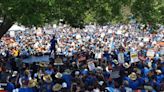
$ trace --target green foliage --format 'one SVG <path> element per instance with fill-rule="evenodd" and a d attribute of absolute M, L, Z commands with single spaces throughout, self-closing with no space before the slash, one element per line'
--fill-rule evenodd
<path fill-rule="evenodd" d="M 53 5 L 52 7 L 51 2 L 54 0 L 1 0 L 0 3 L 0 8 L 1 6 L 0 11 L 1 11 L 0 16 L 15 22 L 17 22 L 26 26 L 37 25 L 42 25 L 46 22 L 50 21 L 51 18 L 48 18 L 54 13 L 50 13 L 53 8 Z"/>
<path fill-rule="evenodd" d="M 0 18 L 7 20 L 11 22 L 16 22 L 22 24 L 26 26 L 33 26 L 33 25 L 37 26 L 41 26 L 45 24 L 46 23 L 51 23 L 54 21 L 56 22 L 62 19 L 67 23 L 74 27 L 80 27 L 85 24 L 94 23 L 100 24 L 113 23 L 120 23 L 118 22 L 128 23 L 128 17 L 133 15 L 137 20 L 139 22 L 145 23 L 149 23 L 150 22 L 155 24 L 156 23 L 164 24 L 164 0 L 0 0 Z"/>
<path fill-rule="evenodd" d="M 153 23 L 155 24 L 158 23 L 164 24 L 163 23 L 161 20 L 163 20 L 162 18 L 164 15 L 163 16 L 164 11 L 162 11 L 162 10 L 164 6 L 164 0 L 135 0 L 135 1 L 132 6 L 132 12 L 139 22 L 146 23 L 150 23 L 148 22 Z"/>

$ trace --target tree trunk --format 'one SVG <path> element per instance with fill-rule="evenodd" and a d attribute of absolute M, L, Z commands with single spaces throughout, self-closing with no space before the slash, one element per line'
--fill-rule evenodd
<path fill-rule="evenodd" d="M 0 40 L 2 38 L 5 33 L 9 30 L 14 23 L 13 21 L 10 21 L 6 19 L 4 19 L 2 23 L 1 25 L 0 23 Z"/>

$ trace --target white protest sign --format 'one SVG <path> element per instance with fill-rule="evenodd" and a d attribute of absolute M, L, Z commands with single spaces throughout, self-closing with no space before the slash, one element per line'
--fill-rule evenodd
<path fill-rule="evenodd" d="M 124 53 L 119 53 L 118 55 L 118 59 L 119 63 L 124 63 Z"/>
<path fill-rule="evenodd" d="M 36 34 L 38 36 L 39 36 L 43 35 L 42 30 L 40 27 L 38 29 L 37 27 Z"/>
<path fill-rule="evenodd" d="M 112 30 L 110 28 L 108 31 L 108 34 L 111 34 L 112 32 Z"/>
<path fill-rule="evenodd" d="M 94 63 L 92 62 L 88 62 L 88 67 L 90 71 L 94 70 L 96 68 Z"/>
<path fill-rule="evenodd" d="M 14 31 L 10 31 L 9 35 L 10 33 L 10 37 L 15 37 L 15 32 Z"/>
<path fill-rule="evenodd" d="M 104 38 L 105 34 L 106 33 L 101 33 L 101 38 Z"/>
<path fill-rule="evenodd" d="M 102 57 L 102 53 L 98 53 L 98 59 L 101 59 Z"/>
<path fill-rule="evenodd" d="M 119 29 L 116 33 L 116 34 L 121 35 L 122 33 L 121 29 L 120 31 Z"/>
<path fill-rule="evenodd" d="M 79 34 L 77 34 L 76 37 L 76 39 L 81 39 L 81 35 Z"/>
<path fill-rule="evenodd" d="M 144 37 L 143 41 L 146 42 L 150 41 L 149 40 L 149 38 L 148 37 Z"/>
<path fill-rule="evenodd" d="M 155 53 L 154 50 L 150 49 L 147 51 L 147 56 L 150 57 L 154 57 Z"/>
<path fill-rule="evenodd" d="M 139 61 L 138 57 L 138 53 L 136 52 L 131 52 L 130 55 L 131 59 L 131 63 L 138 62 Z"/>

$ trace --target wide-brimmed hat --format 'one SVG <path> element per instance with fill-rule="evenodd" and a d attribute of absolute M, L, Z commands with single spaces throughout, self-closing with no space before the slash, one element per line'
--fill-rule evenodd
<path fill-rule="evenodd" d="M 158 69 L 159 70 L 155 70 L 155 71 L 157 74 L 161 74 L 162 72 L 162 71 Z"/>
<path fill-rule="evenodd" d="M 70 69 L 66 69 L 64 72 L 64 74 L 71 74 L 71 70 Z"/>
<path fill-rule="evenodd" d="M 29 80 L 28 85 L 28 87 L 36 87 L 37 85 L 37 79 L 31 79 L 33 80 Z"/>
<path fill-rule="evenodd" d="M 55 92 L 56 91 L 60 91 L 62 89 L 62 85 L 57 83 L 58 84 L 55 84 L 52 88 L 53 91 Z"/>
<path fill-rule="evenodd" d="M 67 88 L 67 83 L 65 82 L 62 83 L 62 88 Z"/>
<path fill-rule="evenodd" d="M 77 77 L 80 73 L 81 72 L 77 70 L 76 72 L 75 70 L 75 74 Z"/>
<path fill-rule="evenodd" d="M 128 77 L 132 80 L 136 80 L 137 78 L 137 76 L 135 72 L 132 72 Z"/>
<path fill-rule="evenodd" d="M 115 63 L 117 66 L 118 62 L 116 59 L 112 61 L 114 62 L 112 63 Z"/>
<path fill-rule="evenodd" d="M 42 67 L 48 67 L 48 64 L 44 63 L 39 63 L 39 66 Z"/>
<path fill-rule="evenodd" d="M 138 68 L 134 68 L 134 70 L 135 70 L 137 74 L 141 74 L 141 70 Z"/>
<path fill-rule="evenodd" d="M 62 59 L 59 57 L 55 59 L 55 63 L 63 63 Z"/>
<path fill-rule="evenodd" d="M 129 65 L 127 62 L 123 64 L 123 67 L 128 68 L 130 67 L 130 63 Z"/>
<path fill-rule="evenodd" d="M 144 89 L 150 91 L 154 90 L 152 86 L 148 86 L 146 85 L 145 84 Z"/>
<path fill-rule="evenodd" d="M 104 81 L 99 81 L 98 83 L 101 87 L 104 83 Z"/>
<path fill-rule="evenodd" d="M 30 73 L 30 70 L 27 69 L 23 72 L 27 75 L 31 74 Z"/>
<path fill-rule="evenodd" d="M 58 72 L 59 73 L 56 73 L 55 77 L 57 78 L 61 78 L 62 77 L 62 73 Z"/>
<path fill-rule="evenodd" d="M 13 77 L 17 76 L 18 72 L 19 71 L 13 71 L 12 76 Z"/>
<path fill-rule="evenodd" d="M 99 66 L 97 66 L 96 69 L 98 71 L 103 71 L 103 68 Z"/>
<path fill-rule="evenodd" d="M 51 83 L 52 81 L 52 77 L 49 75 L 44 75 L 43 78 L 44 81 L 48 83 Z"/>

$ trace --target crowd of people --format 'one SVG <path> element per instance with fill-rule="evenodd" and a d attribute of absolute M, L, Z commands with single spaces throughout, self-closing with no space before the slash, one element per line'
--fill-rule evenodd
<path fill-rule="evenodd" d="M 6 88 L 3 88 L 9 92 L 15 91 L 13 92 L 125 92 L 140 91 L 147 92 L 145 91 L 155 92 L 164 91 L 164 43 L 163 45 L 164 37 L 164 27 L 160 26 L 158 30 L 154 33 L 150 32 L 152 30 L 150 26 L 143 26 L 140 24 L 130 24 L 128 25 L 118 24 L 116 25 L 99 26 L 91 25 L 87 26 L 82 29 L 77 28 L 73 28 L 67 25 L 61 25 L 56 27 L 52 29 L 45 29 L 34 32 L 34 30 L 21 32 L 21 31 L 15 32 L 15 36 L 11 38 L 12 37 L 7 36 L 1 39 L 0 48 L 1 53 L 0 60 L 1 58 L 0 67 L 0 78 L 1 82 L 7 82 Z M 56 53 L 55 51 L 56 56 L 54 59 L 50 59 L 50 62 L 43 62 L 41 61 L 37 63 L 35 62 L 31 64 L 29 63 L 23 63 L 22 57 L 25 57 L 43 55 L 51 52 L 52 48 L 52 43 L 55 43 Z M 55 42 L 50 41 L 54 35 Z M 51 58 L 54 55 L 50 55 Z"/>

